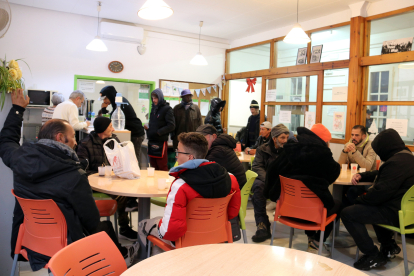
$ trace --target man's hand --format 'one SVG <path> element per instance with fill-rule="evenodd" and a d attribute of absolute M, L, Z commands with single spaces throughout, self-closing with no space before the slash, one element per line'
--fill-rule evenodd
<path fill-rule="evenodd" d="M 357 185 L 361 178 L 361 175 L 359 174 L 354 174 L 352 178 L 352 183 L 353 185 Z"/>
<path fill-rule="evenodd" d="M 255 155 L 256 151 L 256 149 L 251 149 L 249 154 L 251 155 Z"/>
<path fill-rule="evenodd" d="M 150 129 L 149 128 L 148 124 L 144 124 L 144 129 L 146 130 Z"/>
<path fill-rule="evenodd" d="M 355 145 L 352 143 L 350 143 L 345 147 L 344 152 L 349 153 L 347 152 L 351 152 L 354 153 L 356 150 Z"/>
<path fill-rule="evenodd" d="M 12 92 L 12 104 L 20 106 L 24 108 L 26 108 L 30 101 L 29 95 L 25 97 L 23 93 L 23 89 L 18 89 L 14 92 Z"/>
<path fill-rule="evenodd" d="M 246 154 L 250 154 L 247 152 L 251 149 L 247 147 L 244 151 L 245 153 Z"/>
<path fill-rule="evenodd" d="M 101 104 L 101 108 L 105 108 L 108 107 L 109 104 L 104 102 Z"/>
<path fill-rule="evenodd" d="M 91 122 L 90 121 L 86 121 L 87 127 L 89 127 Z"/>

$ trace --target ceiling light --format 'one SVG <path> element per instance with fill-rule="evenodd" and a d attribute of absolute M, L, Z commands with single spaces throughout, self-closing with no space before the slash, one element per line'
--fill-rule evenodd
<path fill-rule="evenodd" d="M 190 64 L 195 65 L 203 66 L 208 65 L 207 61 L 206 60 L 201 53 L 200 49 L 201 41 L 201 28 L 203 25 L 203 21 L 200 21 L 199 26 L 200 26 L 199 39 L 199 51 L 190 62 Z"/>
<path fill-rule="evenodd" d="M 297 22 L 292 29 L 286 36 L 283 40 L 285 43 L 294 44 L 300 44 L 309 43 L 311 40 L 307 34 L 304 31 L 301 26 L 298 22 L 298 1 L 300 0 L 297 0 Z"/>
<path fill-rule="evenodd" d="M 86 47 L 87 50 L 96 51 L 106 51 L 108 50 L 106 46 L 99 36 L 99 13 L 101 10 L 101 3 L 99 0 L 97 9 L 98 11 L 98 22 L 97 35 Z"/>
<path fill-rule="evenodd" d="M 104 84 L 106 83 L 102 80 L 99 80 L 95 82 L 98 84 Z"/>
<path fill-rule="evenodd" d="M 170 17 L 173 13 L 173 9 L 162 0 L 147 0 L 141 8 L 139 9 L 138 14 L 139 17 L 148 20 L 157 20 L 164 19 Z"/>

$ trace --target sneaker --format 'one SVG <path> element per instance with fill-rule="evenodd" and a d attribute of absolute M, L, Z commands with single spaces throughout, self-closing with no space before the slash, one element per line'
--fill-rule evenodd
<path fill-rule="evenodd" d="M 128 200 L 126 205 L 125 212 L 130 212 L 137 211 L 138 209 L 138 204 L 136 200 L 134 199 L 130 200 Z"/>
<path fill-rule="evenodd" d="M 257 227 L 256 235 L 252 236 L 252 241 L 257 243 L 262 242 L 270 238 L 271 238 L 270 227 L 270 223 L 267 227 L 262 221 Z"/>
<path fill-rule="evenodd" d="M 361 270 L 369 270 L 372 268 L 380 267 L 386 264 L 387 263 L 387 259 L 385 258 L 381 252 L 378 252 L 376 256 L 372 256 L 366 255 L 362 256 L 358 261 L 354 263 L 354 267 Z"/>
<path fill-rule="evenodd" d="M 308 237 L 308 247 L 307 252 L 315 254 L 318 254 L 320 242 Z M 321 256 L 327 257 L 331 255 L 330 249 L 324 242 L 323 245 Z"/>
<path fill-rule="evenodd" d="M 140 246 L 138 242 L 134 242 L 132 245 L 128 246 L 126 246 L 127 250 L 128 250 L 126 255 L 124 255 L 124 257 L 127 267 L 129 267 L 132 265 L 136 255 L 137 255 L 139 249 L 139 245 Z"/>
<path fill-rule="evenodd" d="M 276 202 L 271 201 L 268 205 L 267 203 L 266 209 L 267 211 L 271 211 L 276 209 Z"/>
<path fill-rule="evenodd" d="M 118 236 L 118 237 L 124 239 L 131 241 L 137 241 L 138 237 L 138 233 L 128 226 L 126 227 L 120 228 L 120 230 Z"/>
<path fill-rule="evenodd" d="M 401 252 L 401 248 L 396 244 L 395 240 L 392 240 L 392 243 L 388 245 L 385 245 L 381 244 L 380 251 L 386 258 L 391 259 L 395 258 L 395 255 L 397 255 Z"/>

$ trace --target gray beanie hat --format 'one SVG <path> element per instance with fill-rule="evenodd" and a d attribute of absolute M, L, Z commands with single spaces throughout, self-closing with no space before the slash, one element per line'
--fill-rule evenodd
<path fill-rule="evenodd" d="M 282 134 L 284 133 L 285 134 L 289 134 L 289 129 L 283 124 L 280 124 L 276 125 L 276 126 L 272 128 L 271 133 L 272 138 L 277 137 Z"/>

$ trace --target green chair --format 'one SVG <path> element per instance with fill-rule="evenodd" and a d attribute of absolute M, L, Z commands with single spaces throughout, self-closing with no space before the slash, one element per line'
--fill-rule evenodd
<path fill-rule="evenodd" d="M 414 233 L 414 186 L 412 186 L 405 194 L 402 199 L 401 206 L 401 210 L 398 211 L 399 216 L 399 220 L 400 228 L 388 225 L 379 224 L 377 225 L 382 227 L 401 234 L 404 262 L 405 276 L 414 275 L 414 271 L 410 274 L 408 268 L 408 264 L 406 246 L 406 241 L 405 234 L 410 234 Z M 359 253 L 359 249 L 357 248 L 356 258 L 358 258 Z"/>
<path fill-rule="evenodd" d="M 252 166 L 253 162 L 255 158 L 255 156 L 252 156 L 251 159 L 250 164 L 252 168 Z"/>
<path fill-rule="evenodd" d="M 165 207 L 166 203 L 166 197 L 152 197 L 150 200 L 151 203 L 158 206 L 163 207 Z M 178 162 L 175 162 L 174 167 L 178 166 Z"/>
<path fill-rule="evenodd" d="M 242 230 L 244 243 L 248 243 L 247 240 L 246 230 L 245 219 L 248 200 L 249 196 L 251 193 L 251 189 L 253 184 L 255 180 L 258 175 L 254 172 L 250 170 L 249 169 L 246 173 L 247 182 L 246 183 L 243 187 L 241 191 L 241 204 L 239 214 L 240 226 Z"/>

